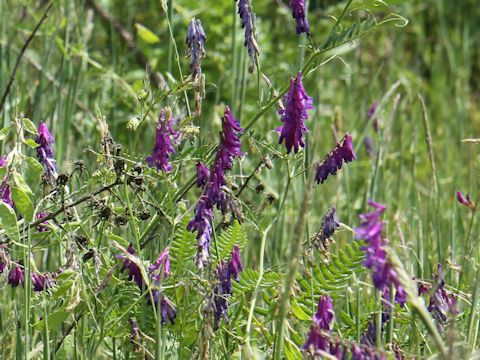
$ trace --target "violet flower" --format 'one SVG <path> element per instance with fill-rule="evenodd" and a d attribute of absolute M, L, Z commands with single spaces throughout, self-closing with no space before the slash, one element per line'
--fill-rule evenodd
<path fill-rule="evenodd" d="M 170 108 L 167 107 L 161 110 L 158 120 L 158 123 L 156 129 L 156 135 L 154 148 L 151 156 L 144 158 L 150 167 L 156 167 L 157 171 L 161 170 L 167 172 L 171 171 L 172 167 L 169 161 L 170 156 L 175 152 L 173 145 L 172 138 L 177 134 L 173 129 L 173 121 Z"/>
<path fill-rule="evenodd" d="M 13 264 L 8 275 L 8 282 L 12 287 L 16 287 L 19 285 L 23 285 L 24 281 L 24 272 L 20 266 L 14 263 Z"/>
<path fill-rule="evenodd" d="M 196 261 L 197 267 L 201 268 L 207 263 L 210 256 L 210 242 L 212 234 L 212 222 L 214 218 L 213 209 L 216 205 L 224 214 L 228 208 L 228 198 L 222 188 L 226 185 L 225 172 L 232 168 L 234 158 L 244 156 L 240 149 L 241 145 L 239 135 L 243 130 L 227 105 L 222 122 L 222 131 L 220 134 L 220 141 L 215 160 L 210 169 L 210 173 L 203 192 L 196 206 L 195 212 L 195 216 L 188 224 L 187 229 L 192 232 L 197 231 L 198 248 L 197 252 Z"/>
<path fill-rule="evenodd" d="M 435 318 L 439 327 L 442 329 L 447 320 L 447 314 L 455 315 L 457 313 L 456 306 L 456 300 L 454 294 L 449 292 L 445 288 L 445 278 L 444 278 L 442 266 L 438 264 L 437 272 L 434 276 L 435 284 L 434 290 L 431 295 L 429 304 L 428 309 L 432 314 L 433 318 Z"/>
<path fill-rule="evenodd" d="M 351 136 L 347 133 L 341 141 L 336 143 L 336 145 L 326 157 L 318 164 L 316 172 L 316 180 L 318 184 L 322 183 L 328 178 L 329 174 L 336 175 L 337 171 L 341 169 L 343 162 L 348 163 L 356 159 Z"/>
<path fill-rule="evenodd" d="M 456 193 L 457 201 L 461 204 L 471 209 L 473 209 L 475 208 L 475 204 L 472 200 L 470 194 L 467 193 L 465 197 L 461 191 L 457 191 Z"/>
<path fill-rule="evenodd" d="M 238 245 L 235 245 L 231 255 L 231 259 L 229 263 L 229 272 L 230 276 L 238 282 L 239 280 L 239 273 L 243 270 L 243 266 L 240 255 L 240 251 Z"/>
<path fill-rule="evenodd" d="M 307 110 L 313 109 L 313 99 L 307 95 L 302 82 L 302 73 L 299 72 L 296 78 L 291 78 L 289 92 L 283 97 L 287 107 L 278 111 L 282 118 L 283 125 L 276 130 L 280 133 L 279 143 L 281 144 L 285 139 L 285 145 L 287 152 L 287 154 L 290 153 L 293 147 L 295 153 L 297 153 L 300 147 L 305 147 L 303 136 L 308 130 L 305 124 L 305 121 L 308 117 Z"/>
<path fill-rule="evenodd" d="M 323 251 L 328 252 L 329 243 L 336 230 L 340 226 L 335 207 L 332 207 L 324 216 L 322 220 L 321 228 L 317 234 L 314 239 L 314 243 L 317 248 L 322 248 Z"/>
<path fill-rule="evenodd" d="M 44 167 L 45 171 L 50 179 L 56 179 L 57 176 L 56 163 L 53 152 L 52 145 L 54 143 L 54 139 L 45 123 L 41 122 L 38 128 L 36 142 L 38 144 L 37 151 L 37 156 L 40 162 Z"/>
<path fill-rule="evenodd" d="M 155 284 L 158 285 L 162 277 L 163 278 L 168 278 L 170 274 L 170 266 L 169 251 L 168 247 L 164 249 L 164 250 L 153 264 L 149 266 L 149 271 Z"/>
<path fill-rule="evenodd" d="M 295 17 L 296 23 L 296 30 L 297 34 L 305 33 L 309 35 L 310 33 L 310 29 L 306 13 L 306 7 L 305 0 L 290 0 L 290 4 L 292 11 L 292 15 L 294 19 Z"/>
<path fill-rule="evenodd" d="M 166 325 L 167 319 L 173 325 L 174 325 L 177 312 L 177 311 L 173 303 L 164 295 L 163 294 L 160 303 L 161 323 Z"/>
<path fill-rule="evenodd" d="M 199 161 L 196 165 L 196 172 L 197 176 L 196 183 L 197 187 L 201 188 L 206 185 L 207 181 L 210 176 L 210 172 L 203 162 Z"/>
<path fill-rule="evenodd" d="M 123 272 L 128 269 L 129 272 L 128 277 L 129 281 L 134 280 L 140 289 L 144 288 L 143 287 L 143 279 L 142 275 L 141 270 L 138 265 L 131 261 L 125 256 L 121 254 L 117 254 L 115 257 L 120 260 L 124 260 L 120 272 L 124 273 Z M 127 252 L 133 256 L 136 256 L 136 252 L 134 248 L 132 243 L 130 243 L 128 249 L 127 247 Z"/>
<path fill-rule="evenodd" d="M 259 54 L 259 50 L 256 39 L 255 28 L 255 17 L 253 13 L 251 5 L 249 0 L 235 0 L 238 1 L 238 13 L 240 17 L 241 21 L 241 25 L 244 30 L 244 45 L 247 49 L 248 54 L 250 59 L 249 72 L 252 73 L 257 62 L 257 58 Z"/>
<path fill-rule="evenodd" d="M 50 230 L 46 225 L 48 225 L 48 221 L 45 221 L 36 227 L 38 232 L 45 232 Z M 43 217 L 47 216 L 47 212 L 38 212 L 35 217 L 37 220 L 40 219 L 45 218 Z"/>
<path fill-rule="evenodd" d="M 386 359 L 386 357 L 384 353 L 378 353 L 370 346 L 366 345 L 352 344 L 351 349 L 351 360 L 382 360 Z"/>
<path fill-rule="evenodd" d="M 14 206 L 13 202 L 11 198 L 11 191 L 10 186 L 7 182 L 8 175 L 6 173 L 0 185 L 0 201 L 2 201 L 13 209 L 13 205 Z M 0 167 L 5 167 L 6 163 L 6 158 L 4 157 L 0 157 Z"/>
<path fill-rule="evenodd" d="M 370 107 L 367 112 L 367 116 L 369 120 L 370 119 L 373 117 L 377 110 L 379 103 L 377 100 L 375 100 Z"/>
<path fill-rule="evenodd" d="M 40 274 L 32 271 L 31 275 L 31 279 L 33 287 L 35 292 L 39 292 L 47 289 L 52 287 L 53 285 L 53 280 L 49 274 Z"/>
<path fill-rule="evenodd" d="M 359 215 L 362 222 L 355 230 L 357 234 L 356 236 L 357 240 L 363 239 L 366 243 L 362 248 L 366 255 L 364 264 L 367 268 L 372 269 L 372 278 L 375 286 L 379 291 L 383 291 L 392 282 L 396 289 L 395 299 L 403 306 L 406 301 L 406 292 L 399 282 L 398 276 L 392 265 L 388 260 L 386 248 L 388 241 L 382 236 L 384 222 L 380 219 L 386 207 L 370 200 L 367 203 L 374 208 L 373 212 Z"/>
<path fill-rule="evenodd" d="M 333 327 L 333 324 L 335 320 L 335 315 L 333 310 L 333 306 L 331 298 L 327 295 L 324 296 L 320 295 L 317 308 L 317 312 L 314 314 L 312 319 L 315 325 L 322 329 L 331 331 Z"/>

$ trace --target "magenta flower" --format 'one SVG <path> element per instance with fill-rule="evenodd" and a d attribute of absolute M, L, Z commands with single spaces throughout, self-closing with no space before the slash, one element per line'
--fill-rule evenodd
<path fill-rule="evenodd" d="M 367 268 L 372 269 L 372 277 L 375 287 L 382 292 L 392 282 L 396 289 L 395 299 L 403 306 L 406 301 L 406 293 L 399 281 L 398 276 L 392 265 L 388 260 L 386 248 L 388 242 L 382 235 L 384 224 L 381 218 L 386 207 L 370 200 L 367 203 L 374 208 L 373 212 L 359 215 L 362 222 L 355 230 L 357 234 L 356 236 L 357 240 L 363 239 L 366 243 L 362 248 L 366 255 L 364 264 Z"/>
<path fill-rule="evenodd" d="M 453 293 L 449 292 L 445 289 L 445 278 L 444 278 L 442 266 L 438 264 L 437 272 L 434 276 L 435 286 L 430 298 L 428 309 L 432 314 L 432 315 L 437 321 L 440 328 L 444 328 L 443 327 L 447 321 L 447 314 L 455 315 L 457 313 L 456 306 L 456 301 L 455 297 Z"/>
<path fill-rule="evenodd" d="M 162 277 L 164 278 L 168 278 L 170 274 L 170 266 L 169 251 L 168 247 L 164 249 L 164 250 L 153 264 L 149 266 L 149 272 L 156 285 L 158 285 Z"/>
<path fill-rule="evenodd" d="M 305 33 L 310 35 L 310 29 L 306 13 L 306 7 L 305 0 L 290 0 L 290 4 L 292 11 L 292 15 L 294 19 L 295 17 L 296 23 L 296 30 L 297 34 Z"/>
<path fill-rule="evenodd" d="M 128 277 L 129 281 L 134 280 L 140 289 L 144 288 L 143 287 L 143 279 L 142 275 L 141 270 L 138 265 L 131 261 L 125 256 L 121 254 L 117 254 L 115 257 L 120 260 L 124 260 L 120 272 L 124 273 L 123 272 L 128 269 L 129 272 Z M 134 248 L 132 243 L 130 243 L 128 249 L 127 247 L 127 252 L 133 256 L 136 256 L 136 252 Z"/>
<path fill-rule="evenodd" d="M 457 191 L 456 196 L 459 203 L 471 209 L 473 209 L 475 208 L 475 204 L 472 200 L 470 196 L 471 195 L 467 193 L 465 197 L 461 191 Z"/>
<path fill-rule="evenodd" d="M 33 287 L 35 292 L 39 292 L 47 289 L 52 287 L 53 285 L 53 280 L 50 274 L 46 273 L 47 274 L 40 274 L 32 271 L 31 275 L 31 279 Z"/>
<path fill-rule="evenodd" d="M 318 184 L 322 183 L 328 178 L 329 174 L 336 175 L 337 171 L 341 169 L 343 162 L 348 163 L 356 159 L 351 136 L 347 133 L 341 141 L 336 143 L 336 145 L 317 166 L 316 175 L 316 180 Z"/>
<path fill-rule="evenodd" d="M 313 321 L 315 325 L 322 329 L 327 330 L 332 330 L 334 321 L 335 319 L 335 315 L 333 310 L 333 306 L 331 298 L 327 295 L 324 296 L 320 295 L 318 303 L 317 312 L 313 316 Z"/>
<path fill-rule="evenodd" d="M 41 122 L 39 125 L 37 134 L 36 143 L 38 144 L 37 151 L 37 156 L 40 162 L 44 167 L 45 171 L 50 179 L 56 179 L 57 176 L 56 165 L 53 152 L 52 145 L 54 143 L 54 139 L 45 123 Z"/>
<path fill-rule="evenodd" d="M 307 110 L 313 109 L 313 99 L 307 95 L 302 82 L 302 75 L 300 71 L 295 79 L 291 79 L 289 92 L 283 97 L 287 107 L 278 111 L 282 116 L 281 120 L 284 124 L 276 130 L 280 133 L 279 143 L 281 144 L 285 139 L 285 144 L 287 153 L 290 153 L 293 147 L 295 153 L 297 153 L 300 146 L 305 147 L 303 136 L 308 130 L 305 124 L 305 121 L 308 117 Z"/>
<path fill-rule="evenodd" d="M 6 204 L 12 208 L 14 206 L 13 202 L 11 198 L 11 191 L 10 186 L 7 182 L 8 174 L 6 173 L 0 185 L 0 201 L 2 201 Z M 6 163 L 6 158 L 4 157 L 0 157 L 0 167 L 5 167 Z"/>
<path fill-rule="evenodd" d="M 238 13 L 240 17 L 241 21 L 241 25 L 244 30 L 244 45 L 247 49 L 248 54 L 250 59 L 249 72 L 253 72 L 254 66 L 256 64 L 259 53 L 259 49 L 256 41 L 255 28 L 255 17 L 253 13 L 251 5 L 249 0 L 238 0 Z"/>
<path fill-rule="evenodd" d="M 197 176 L 196 183 L 197 187 L 201 188 L 201 187 L 205 186 L 210 176 L 210 172 L 203 162 L 199 161 L 196 165 L 196 172 Z"/>
<path fill-rule="evenodd" d="M 13 263 L 9 273 L 8 276 L 8 282 L 12 287 L 16 287 L 20 285 L 23 285 L 24 281 L 24 272 L 20 266 L 14 263 Z"/>
<path fill-rule="evenodd" d="M 172 137 L 175 137 L 177 133 L 173 129 L 173 121 L 170 108 L 163 108 L 160 113 L 156 130 L 156 135 L 154 148 L 151 156 L 144 158 L 150 167 L 156 167 L 157 171 L 162 170 L 168 173 L 172 168 L 168 158 L 175 152 L 173 145 Z"/>
<path fill-rule="evenodd" d="M 202 268 L 207 262 L 210 256 L 210 243 L 212 232 L 212 222 L 214 218 L 213 209 L 216 205 L 224 214 L 228 208 L 228 197 L 223 190 L 222 187 L 226 185 L 225 172 L 232 168 L 234 158 L 244 156 L 240 149 L 241 145 L 239 135 L 243 130 L 227 105 L 222 122 L 222 131 L 220 134 L 220 141 L 215 160 L 210 169 L 210 174 L 206 183 L 203 193 L 196 206 L 194 219 L 190 221 L 187 227 L 189 231 L 197 231 L 198 247 L 196 259 L 197 267 Z"/>
<path fill-rule="evenodd" d="M 38 232 L 42 232 L 49 231 L 49 227 L 44 225 L 48 225 L 48 221 L 44 221 L 39 225 L 37 226 L 37 230 Z M 43 217 L 47 216 L 47 212 L 38 212 L 35 217 L 37 220 L 40 219 L 45 218 Z"/>
<path fill-rule="evenodd" d="M 202 26 L 201 21 L 194 18 L 192 18 L 188 28 L 186 39 L 185 41 L 187 46 L 187 55 L 190 55 L 190 68 L 192 73 L 192 77 L 194 78 L 201 73 L 201 61 L 205 56 L 205 52 L 204 45 L 206 41 L 206 35 Z"/>

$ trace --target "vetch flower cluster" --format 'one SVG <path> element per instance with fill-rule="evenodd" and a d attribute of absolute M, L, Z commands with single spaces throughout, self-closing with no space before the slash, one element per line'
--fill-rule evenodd
<path fill-rule="evenodd" d="M 247 49 L 250 60 L 249 68 L 249 72 L 252 73 L 257 62 L 257 58 L 259 54 L 259 49 L 256 41 L 255 28 L 255 17 L 249 0 L 238 0 L 238 13 L 240 17 L 241 21 L 241 25 L 244 30 L 244 45 Z"/>
<path fill-rule="evenodd" d="M 218 329 L 219 324 L 222 319 L 228 322 L 228 297 L 233 293 L 232 290 L 231 278 L 239 282 L 239 274 L 243 269 L 242 260 L 241 262 L 239 246 L 235 245 L 231 255 L 231 260 L 227 263 L 223 260 L 218 263 L 216 268 L 214 271 L 216 279 L 216 283 L 213 287 L 213 304 L 214 326 L 214 330 Z"/>
<path fill-rule="evenodd" d="M 162 109 L 159 116 L 156 131 L 156 136 L 153 151 L 151 156 L 144 158 L 150 167 L 155 167 L 159 171 L 161 170 L 167 172 L 171 171 L 172 168 L 169 162 L 170 156 L 175 152 L 172 138 L 177 134 L 173 129 L 173 123 L 172 114 L 170 108 L 167 107 Z"/>
<path fill-rule="evenodd" d="M 195 208 L 195 216 L 189 223 L 187 227 L 188 231 L 197 232 L 197 250 L 196 263 L 198 268 L 203 268 L 207 263 L 210 256 L 210 242 L 212 235 L 212 222 L 214 218 L 213 208 L 216 206 L 223 213 L 227 213 L 230 204 L 229 195 L 225 193 L 222 187 L 226 185 L 225 172 L 230 170 L 233 165 L 233 158 L 244 156 L 240 149 L 241 145 L 239 135 L 243 130 L 227 105 L 222 122 L 222 131 L 220 134 L 220 141 L 215 160 L 208 172 L 200 166 L 200 172 L 197 165 L 197 184 L 204 184 L 203 192 Z M 206 180 L 207 173 L 209 175 Z"/>
<path fill-rule="evenodd" d="M 335 207 L 333 207 L 323 216 L 321 227 L 317 235 L 314 237 L 313 242 L 317 249 L 321 249 L 324 253 L 328 255 L 329 245 L 333 241 L 332 237 L 339 226 L 340 226 L 338 218 Z"/>
<path fill-rule="evenodd" d="M 456 306 L 456 300 L 454 294 L 449 292 L 445 288 L 445 279 L 443 274 L 443 270 L 442 265 L 438 264 L 437 272 L 434 276 L 435 283 L 434 284 L 434 289 L 431 295 L 429 304 L 428 309 L 432 314 L 432 315 L 437 321 L 439 328 L 442 329 L 448 319 L 447 314 L 454 315 L 457 313 Z"/>
<path fill-rule="evenodd" d="M 292 15 L 296 22 L 296 31 L 299 35 L 303 33 L 310 34 L 310 28 L 306 13 L 306 5 L 305 0 L 290 0 L 290 4 L 292 11 Z"/>
<path fill-rule="evenodd" d="M 56 163 L 53 152 L 52 145 L 54 143 L 54 139 L 45 123 L 41 122 L 38 128 L 36 142 L 38 144 L 37 151 L 37 156 L 40 162 L 44 167 L 46 173 L 51 180 L 55 180 L 57 177 Z"/>
<path fill-rule="evenodd" d="M 194 87 L 195 99 L 196 114 L 200 116 L 202 102 L 205 92 L 205 76 L 202 72 L 201 66 L 201 62 L 205 55 L 204 45 L 206 41 L 206 35 L 199 19 L 192 18 L 188 28 L 186 39 L 187 51 L 187 55 L 190 55 L 190 69 Z"/>
<path fill-rule="evenodd" d="M 387 207 L 369 200 L 368 204 L 374 208 L 374 211 L 359 215 L 362 222 L 355 230 L 357 234 L 356 236 L 357 240 L 363 239 L 366 243 L 362 248 L 366 255 L 364 264 L 367 268 L 372 269 L 372 277 L 375 287 L 381 292 L 392 283 L 396 289 L 395 300 L 402 305 L 406 302 L 406 293 L 399 281 L 397 273 L 388 259 L 386 247 L 388 242 L 383 236 L 384 222 L 380 219 Z"/>
<path fill-rule="evenodd" d="M 343 162 L 348 163 L 356 159 L 351 136 L 347 133 L 341 141 L 337 143 L 335 147 L 331 151 L 317 166 L 316 173 L 316 180 L 318 184 L 322 183 L 328 178 L 329 174 L 336 175 L 337 171 L 342 168 Z"/>
<path fill-rule="evenodd" d="M 457 191 L 456 195 L 457 199 L 458 202 L 462 205 L 467 207 L 471 209 L 473 209 L 475 208 L 475 204 L 471 198 L 470 194 L 467 193 L 466 196 L 460 191 Z"/>
<path fill-rule="evenodd" d="M 14 204 L 11 198 L 11 191 L 10 186 L 7 182 L 8 175 L 7 172 L 4 176 L 0 185 L 0 201 L 2 201 L 10 207 L 13 208 Z M 1 168 L 5 167 L 6 163 L 6 158 L 4 157 L 0 157 L 0 166 Z"/>
<path fill-rule="evenodd" d="M 284 124 L 276 130 L 280 133 L 279 143 L 281 144 L 284 140 L 287 153 L 290 153 L 293 147 L 294 152 L 297 153 L 300 147 L 305 147 L 305 143 L 303 137 L 306 132 L 308 132 L 308 129 L 305 123 L 308 117 L 307 110 L 313 109 L 313 101 L 312 97 L 308 96 L 302 82 L 302 74 L 300 71 L 296 77 L 291 79 L 288 93 L 283 97 L 287 108 L 278 110 L 278 114 L 282 115 L 281 120 Z"/>

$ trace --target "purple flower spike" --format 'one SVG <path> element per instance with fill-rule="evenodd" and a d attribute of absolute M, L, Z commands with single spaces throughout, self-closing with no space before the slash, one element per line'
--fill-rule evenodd
<path fill-rule="evenodd" d="M 141 271 L 139 267 L 133 262 L 129 260 L 126 256 L 117 253 L 116 258 L 123 261 L 122 267 L 120 271 L 123 273 L 127 268 L 129 272 L 128 278 L 130 282 L 133 279 L 141 290 L 143 287 L 143 279 Z M 128 253 L 132 255 L 132 256 L 136 256 L 136 252 L 134 248 L 132 242 L 127 249 Z"/>
<path fill-rule="evenodd" d="M 52 145 L 54 143 L 54 139 L 45 123 L 41 122 L 39 125 L 37 134 L 36 143 L 38 144 L 37 151 L 37 156 L 40 162 L 44 167 L 45 171 L 50 178 L 51 179 L 56 179 L 57 176 L 56 165 L 53 152 Z"/>
<path fill-rule="evenodd" d="M 190 55 L 190 68 L 192 73 L 192 77 L 194 78 L 201 73 L 201 61 L 205 56 L 205 52 L 204 45 L 206 41 L 206 35 L 202 26 L 201 21 L 194 18 L 193 17 L 189 25 L 185 42 L 187 46 L 187 55 Z"/>
<path fill-rule="evenodd" d="M 24 272 L 17 264 L 13 264 L 8 275 L 8 282 L 12 287 L 16 287 L 20 285 L 23 285 L 24 281 Z"/>
<path fill-rule="evenodd" d="M 238 13 L 240 17 L 241 21 L 241 25 L 245 32 L 244 37 L 244 45 L 247 49 L 248 53 L 250 59 L 249 72 L 252 73 L 257 62 L 257 58 L 259 54 L 259 49 L 256 41 L 255 26 L 255 17 L 253 13 L 251 5 L 249 0 L 238 0 Z"/>
<path fill-rule="evenodd" d="M 230 276 L 234 278 L 238 283 L 239 279 L 239 274 L 243 269 L 242 261 L 241 260 L 239 247 L 236 244 L 232 252 L 231 259 L 229 263 L 229 270 Z"/>
<path fill-rule="evenodd" d="M 196 183 L 197 187 L 201 188 L 206 185 L 207 181 L 210 176 L 210 172 L 203 162 L 199 161 L 196 165 L 196 170 L 197 178 Z"/>
<path fill-rule="evenodd" d="M 149 266 L 149 272 L 152 276 L 152 278 L 157 286 L 162 278 L 168 278 L 170 274 L 169 248 L 167 247 L 160 255 L 157 260 L 153 264 Z"/>
<path fill-rule="evenodd" d="M 283 125 L 276 130 L 280 133 L 279 143 L 281 144 L 285 139 L 285 144 L 287 153 L 290 153 L 293 147 L 295 153 L 297 153 L 300 147 L 305 147 L 303 136 L 308 130 L 305 124 L 305 121 L 308 117 L 307 110 L 313 109 L 313 99 L 307 95 L 302 82 L 302 74 L 300 71 L 295 79 L 291 79 L 289 92 L 284 96 L 284 100 L 286 103 L 286 108 L 278 111 L 282 118 Z"/>
<path fill-rule="evenodd" d="M 226 263 L 222 260 L 217 266 L 214 271 L 216 279 L 216 282 L 213 288 L 213 304 L 214 326 L 214 330 L 218 329 L 218 326 L 221 320 L 224 319 L 228 322 L 228 304 L 227 297 L 232 293 L 232 289 L 230 273 L 229 268 Z"/>
<path fill-rule="evenodd" d="M 290 5 L 292 9 L 292 15 L 294 19 L 295 17 L 296 23 L 296 31 L 299 35 L 303 33 L 310 34 L 310 29 L 308 21 L 306 14 L 306 7 L 305 0 L 291 0 Z"/>
<path fill-rule="evenodd" d="M 161 110 L 156 130 L 156 136 L 154 148 L 151 156 L 144 158 L 150 167 L 155 167 L 159 171 L 161 170 L 167 172 L 171 171 L 172 167 L 169 161 L 170 156 L 175 152 L 172 138 L 176 136 L 177 133 L 173 130 L 173 121 L 171 111 L 168 107 Z"/>
<path fill-rule="evenodd" d="M 335 317 L 334 311 L 333 310 L 333 306 L 331 298 L 327 295 L 323 296 L 320 296 L 318 303 L 317 312 L 313 316 L 313 321 L 315 325 L 322 329 L 327 330 L 332 330 Z"/>
<path fill-rule="evenodd" d="M 382 235 L 384 223 L 380 218 L 387 207 L 369 200 L 367 203 L 375 209 L 373 212 L 359 215 L 362 222 L 355 230 L 357 234 L 356 236 L 357 240 L 363 239 L 367 244 L 361 248 L 366 254 L 364 266 L 372 270 L 372 279 L 375 286 L 381 292 L 392 283 L 396 289 L 396 294 L 395 299 L 402 307 L 406 301 L 406 293 L 399 281 L 397 273 L 388 259 L 386 249 L 388 242 Z"/>
<path fill-rule="evenodd" d="M 467 193 L 465 197 L 461 191 L 457 191 L 456 196 L 459 203 L 471 209 L 473 209 L 475 208 L 475 204 L 472 200 L 470 196 L 471 195 Z"/>
<path fill-rule="evenodd" d="M 328 178 L 329 174 L 336 175 L 337 171 L 341 169 L 343 162 L 348 163 L 356 159 L 351 136 L 347 133 L 341 141 L 336 143 L 336 145 L 326 157 L 318 164 L 316 172 L 316 180 L 318 184 L 322 183 Z"/>
<path fill-rule="evenodd" d="M 442 329 L 448 319 L 447 314 L 454 315 L 457 313 L 456 306 L 456 300 L 454 294 L 449 292 L 445 288 L 445 278 L 444 278 L 442 266 L 439 263 L 438 267 L 437 272 L 434 276 L 435 283 L 435 287 L 430 299 L 428 309 L 432 314 L 432 315 L 437 321 L 438 326 Z"/>

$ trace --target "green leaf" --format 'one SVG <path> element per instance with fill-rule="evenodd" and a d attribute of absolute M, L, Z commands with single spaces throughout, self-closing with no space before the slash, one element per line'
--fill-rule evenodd
<path fill-rule="evenodd" d="M 179 225 L 178 225 L 176 229 L 174 238 L 170 246 L 170 258 L 172 270 L 173 275 L 176 276 L 184 272 L 188 268 L 188 264 L 193 262 L 193 258 L 195 254 L 196 250 L 196 234 L 191 232 L 186 229 L 189 221 L 186 217 Z"/>
<path fill-rule="evenodd" d="M 238 221 L 235 221 L 233 225 L 229 227 L 217 237 L 216 241 L 216 245 L 213 243 L 211 249 L 212 253 L 212 257 L 214 260 L 214 266 L 218 261 L 223 260 L 229 257 L 235 245 L 239 245 L 239 248 L 243 248 L 247 240 L 245 232 L 242 226 Z M 216 253 L 218 248 L 218 254 Z"/>
<path fill-rule="evenodd" d="M 140 39 L 149 44 L 155 44 L 159 42 L 160 42 L 160 38 L 153 32 L 143 25 L 136 22 L 135 26 L 137 33 L 140 38 Z"/>
<path fill-rule="evenodd" d="M 305 321 L 310 320 L 310 316 L 304 312 L 295 299 L 294 297 L 292 300 L 291 307 L 292 313 L 300 320 Z"/>
<path fill-rule="evenodd" d="M 41 181 L 42 176 L 44 172 L 44 168 L 43 167 L 36 159 L 31 157 L 28 157 L 25 159 L 26 163 L 25 180 L 28 184 L 30 188 L 37 189 Z"/>
<path fill-rule="evenodd" d="M 27 118 L 23 118 L 22 120 L 24 125 L 25 130 L 33 134 L 35 134 L 37 133 L 37 129 L 35 125 L 31 120 Z"/>
<path fill-rule="evenodd" d="M 48 315 L 48 328 L 51 329 L 55 329 L 59 326 L 69 317 L 70 313 L 66 311 L 66 310 L 62 308 Z M 40 331 L 44 331 L 46 327 L 46 319 L 44 318 L 38 322 L 34 325 L 36 329 Z"/>
<path fill-rule="evenodd" d="M 17 187 L 20 189 L 29 196 L 33 198 L 33 194 L 31 189 L 26 182 L 22 176 L 22 175 L 17 172 L 13 172 L 12 174 L 13 178 L 13 181 L 16 187 Z"/>
<path fill-rule="evenodd" d="M 0 141 L 4 140 L 8 134 L 9 131 L 9 127 L 5 127 L 0 130 Z"/>
<path fill-rule="evenodd" d="M 295 345 L 290 342 L 285 342 L 284 345 L 284 353 L 287 360 L 299 360 L 303 359 L 302 354 L 296 345 Z"/>
<path fill-rule="evenodd" d="M 32 139 L 28 139 L 24 141 L 25 144 L 31 148 L 34 149 L 38 147 L 38 144 Z"/>
<path fill-rule="evenodd" d="M 5 203 L 0 202 L 0 218 L 2 226 L 6 233 L 8 237 L 9 237 L 13 240 L 18 242 L 20 238 L 19 228 L 18 227 L 16 215 L 13 209 Z"/>
<path fill-rule="evenodd" d="M 16 208 L 23 217 L 29 222 L 33 220 L 34 208 L 33 204 L 29 196 L 23 191 L 19 188 L 13 186 L 11 189 L 12 198 L 15 204 Z"/>

